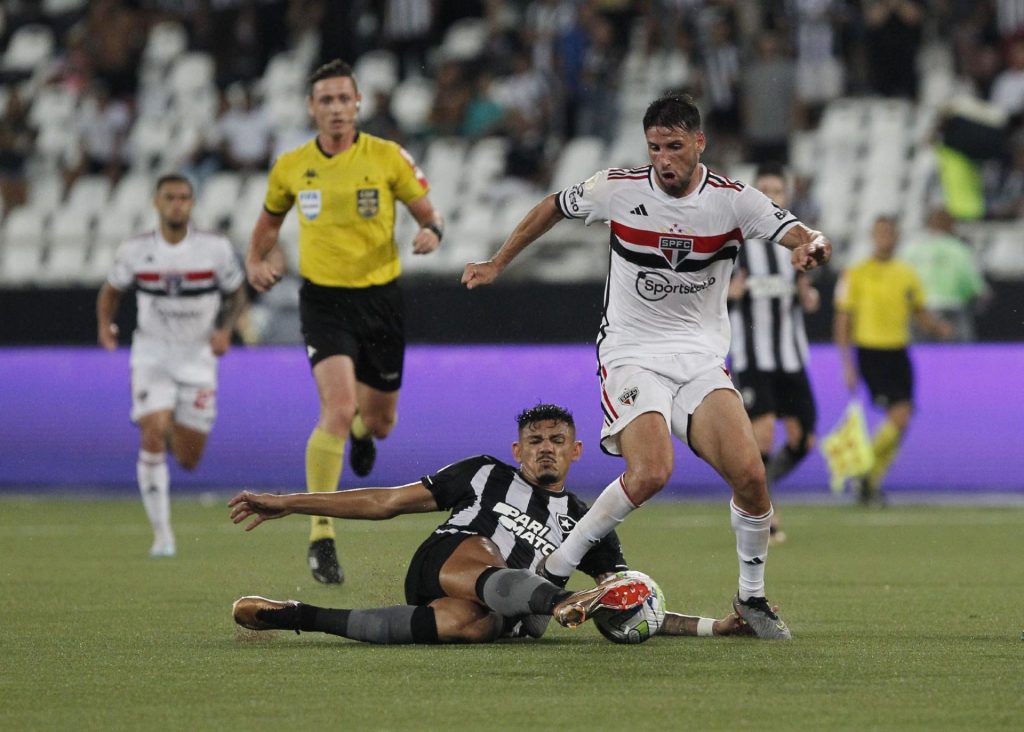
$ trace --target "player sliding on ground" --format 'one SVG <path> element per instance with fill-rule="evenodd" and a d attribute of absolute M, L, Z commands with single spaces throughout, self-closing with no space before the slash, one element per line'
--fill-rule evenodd
<path fill-rule="evenodd" d="M 576 440 L 574 420 L 568 411 L 553 405 L 539 405 L 518 415 L 518 439 L 511 447 L 519 469 L 487 455 L 461 460 L 417 482 L 398 487 L 282 495 L 240 493 L 229 502 L 234 524 L 255 517 L 245 530 L 293 513 L 379 520 L 406 514 L 449 509 L 451 514 L 414 553 L 405 580 L 406 605 L 369 609 L 328 609 L 293 601 L 275 601 L 253 595 L 236 600 L 232 613 L 237 624 L 253 630 L 281 629 L 324 632 L 366 642 L 386 644 L 468 642 L 488 642 L 503 636 L 541 636 L 552 616 L 563 626 L 573 627 L 603 613 L 635 608 L 651 594 L 648 585 L 635 579 L 610 577 L 627 568 L 614 531 L 592 546 L 580 563 L 580 569 L 599 581 L 596 587 L 573 593 L 535 573 L 543 557 L 555 549 L 587 510 L 584 503 L 564 487 L 568 469 L 581 455 L 582 443 Z M 748 629 L 735 614 L 721 620 L 675 615 L 666 620 L 666 635 L 744 634 Z"/>

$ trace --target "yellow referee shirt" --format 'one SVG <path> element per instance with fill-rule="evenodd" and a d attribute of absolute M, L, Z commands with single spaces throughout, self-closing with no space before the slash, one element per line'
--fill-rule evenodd
<path fill-rule="evenodd" d="M 400 261 L 394 237 L 395 199 L 407 204 L 425 195 L 430 187 L 410 155 L 398 144 L 359 131 L 354 144 L 343 152 L 330 156 L 322 151 L 316 139 L 281 155 L 270 170 L 264 207 L 272 215 L 284 215 L 297 203 L 300 226 L 299 245 L 299 268 L 301 276 L 318 285 L 357 288 L 389 283 L 400 275 Z"/>
<path fill-rule="evenodd" d="M 924 291 L 918 276 L 910 266 L 899 260 L 882 261 L 872 258 L 853 266 L 841 278 L 836 290 L 835 304 L 839 311 L 850 314 L 853 326 L 852 339 L 855 345 L 866 348 L 883 349 L 905 348 L 910 340 L 910 320 L 913 313 L 924 306 Z"/>

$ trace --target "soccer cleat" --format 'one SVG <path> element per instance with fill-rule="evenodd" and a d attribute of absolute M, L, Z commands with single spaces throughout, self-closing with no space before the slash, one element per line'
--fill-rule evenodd
<path fill-rule="evenodd" d="M 759 639 L 791 640 L 792 635 L 786 624 L 773 610 L 769 605 L 765 597 L 752 597 L 746 600 L 740 600 L 738 593 L 733 601 L 733 606 L 736 613 L 754 632 Z"/>
<path fill-rule="evenodd" d="M 150 558 L 171 558 L 176 556 L 176 548 L 174 540 L 155 540 L 149 552 Z"/>
<path fill-rule="evenodd" d="M 344 573 L 338 562 L 334 541 L 332 538 L 324 538 L 311 542 L 308 553 L 308 562 L 314 579 L 320 583 L 329 584 L 340 584 L 344 582 Z"/>
<path fill-rule="evenodd" d="M 558 623 L 565 627 L 574 628 L 586 621 L 601 614 L 629 610 L 642 604 L 651 594 L 651 589 L 645 582 L 629 577 L 620 577 L 605 582 L 593 588 L 571 594 L 554 607 L 552 615 Z"/>
<path fill-rule="evenodd" d="M 350 444 L 349 453 L 350 465 L 354 473 L 360 477 L 365 477 L 371 472 L 374 466 L 376 457 L 376 449 L 374 440 L 372 436 L 367 435 L 365 438 L 357 438 L 350 435 Z"/>
<path fill-rule="evenodd" d="M 787 534 L 776 525 L 770 525 L 769 545 L 778 545 L 783 543 L 787 540 Z"/>
<path fill-rule="evenodd" d="M 293 630 L 298 633 L 299 618 L 298 611 L 299 602 L 293 600 L 277 601 L 258 596 L 246 596 L 235 601 L 232 608 L 233 620 L 239 625 L 245 628 L 258 631 L 269 630 Z"/>

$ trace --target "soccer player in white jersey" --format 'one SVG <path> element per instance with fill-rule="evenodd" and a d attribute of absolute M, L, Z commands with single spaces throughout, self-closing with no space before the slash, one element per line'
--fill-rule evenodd
<path fill-rule="evenodd" d="M 177 548 L 170 523 L 169 486 L 170 481 L 166 455 L 168 445 L 179 465 L 190 471 L 198 465 L 216 415 L 217 359 L 227 352 L 235 323 L 246 305 L 244 275 L 229 240 L 214 233 L 198 231 L 189 224 L 194 200 L 192 184 L 182 175 L 168 174 L 157 180 L 154 203 L 160 222 L 155 230 L 130 238 L 119 246 L 107 281 L 97 297 L 98 342 L 109 351 L 118 348 L 118 331 L 114 321 L 123 293 L 134 288 L 137 294 L 137 323 L 131 343 L 132 419 L 139 426 L 141 442 L 137 466 L 137 481 L 154 534 L 151 557 L 174 557 Z"/>
<path fill-rule="evenodd" d="M 816 312 L 820 305 L 820 296 L 807 275 L 792 268 L 790 251 L 773 241 L 764 239 L 749 239 L 741 248 L 729 286 L 729 309 L 732 333 L 730 364 L 734 382 L 742 397 L 765 465 L 769 490 L 802 462 L 815 443 L 816 407 L 806 370 L 808 351 L 803 312 Z M 784 170 L 777 163 L 760 166 L 755 177 L 755 187 L 783 209 L 789 204 Z M 772 517 L 771 542 L 780 544 L 785 538 L 776 506 Z M 785 432 L 784 444 L 773 453 L 776 420 L 782 422 Z"/>
<path fill-rule="evenodd" d="M 801 272 L 828 262 L 832 244 L 819 232 L 809 229 L 758 191 L 713 173 L 699 161 L 706 142 L 697 107 L 689 96 L 669 94 L 651 103 L 642 121 L 651 164 L 640 168 L 603 170 L 580 184 L 544 198 L 524 217 L 491 260 L 466 264 L 462 280 L 469 289 L 490 283 L 529 245 L 565 217 L 608 222 L 612 249 L 598 349 L 601 401 L 605 416 L 601 446 L 607 453 L 624 456 L 627 470 L 608 485 L 565 541 L 546 560 L 544 571 L 554 577 L 569 576 L 589 547 L 665 486 L 673 470 L 672 434 L 687 444 L 715 469 L 732 488 L 731 517 L 739 560 L 739 587 L 733 606 L 761 638 L 789 639 L 790 631 L 765 598 L 764 579 L 772 511 L 763 465 L 747 414 L 724 366 L 731 336 L 726 301 L 733 260 L 745 238 L 773 239 L 792 251 L 792 265 Z"/>

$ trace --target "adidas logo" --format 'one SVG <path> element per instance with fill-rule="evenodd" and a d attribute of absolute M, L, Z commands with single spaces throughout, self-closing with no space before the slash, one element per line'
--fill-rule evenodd
<path fill-rule="evenodd" d="M 644 216 L 648 216 L 647 210 L 643 204 L 641 204 L 628 212 L 633 215 Z"/>

